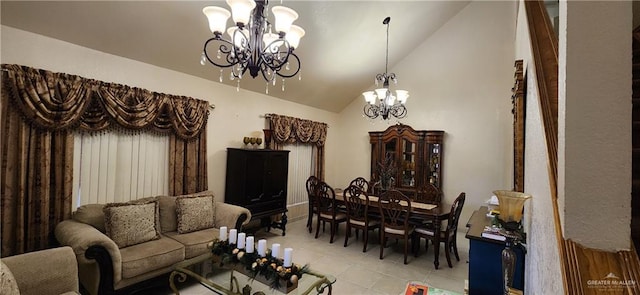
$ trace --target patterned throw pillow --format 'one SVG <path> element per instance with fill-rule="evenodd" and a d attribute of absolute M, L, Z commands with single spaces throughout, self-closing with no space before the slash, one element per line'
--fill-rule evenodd
<path fill-rule="evenodd" d="M 185 196 L 176 198 L 177 230 L 179 234 L 187 233 L 203 229 L 214 227 L 215 214 L 215 204 L 213 196 L 209 195 L 210 196 Z"/>
<path fill-rule="evenodd" d="M 106 234 L 110 238 L 121 248 L 161 238 L 160 237 L 157 221 L 158 205 L 158 201 L 151 201 L 146 203 L 113 203 L 105 205 L 104 209 Z"/>

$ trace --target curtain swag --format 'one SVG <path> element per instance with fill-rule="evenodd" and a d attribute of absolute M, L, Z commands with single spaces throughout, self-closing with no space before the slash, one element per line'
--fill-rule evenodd
<path fill-rule="evenodd" d="M 9 95 L 9 102 L 17 108 L 27 122 L 36 128 L 49 131 L 58 131 L 76 128 L 91 132 L 104 130 L 110 127 L 137 130 L 145 129 L 163 133 L 172 132 L 182 139 L 194 139 L 205 129 L 209 112 L 209 102 L 188 97 L 165 94 L 119 84 L 103 82 L 69 74 L 59 73 L 12 64 L 2 64 L 4 89 Z"/>
<path fill-rule="evenodd" d="M 274 114 L 268 114 L 271 127 L 273 130 L 273 137 L 276 142 L 281 143 L 291 143 L 298 142 L 315 144 L 320 147 L 324 146 L 328 127 L 326 123 L 316 122 L 309 120 Z"/>

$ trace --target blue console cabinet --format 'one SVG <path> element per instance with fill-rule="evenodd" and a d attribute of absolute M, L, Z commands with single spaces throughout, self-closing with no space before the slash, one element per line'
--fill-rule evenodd
<path fill-rule="evenodd" d="M 485 226 L 491 224 L 491 218 L 486 216 L 488 209 L 484 206 L 475 211 L 467 224 L 468 230 L 466 236 L 469 240 L 469 261 L 468 286 L 470 295 L 498 295 L 503 294 L 502 286 L 503 286 L 501 261 L 501 253 L 505 246 L 505 242 L 486 238 L 483 238 L 481 234 Z M 513 283 L 513 287 L 524 291 L 524 274 L 525 252 L 523 248 L 519 247 L 514 247 L 517 258 Z"/>

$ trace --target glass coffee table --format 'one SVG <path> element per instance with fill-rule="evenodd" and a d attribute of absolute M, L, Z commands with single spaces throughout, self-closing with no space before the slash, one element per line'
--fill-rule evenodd
<path fill-rule="evenodd" d="M 188 278 L 194 279 L 202 286 L 216 294 L 235 295 L 289 294 L 332 294 L 332 285 L 337 280 L 334 276 L 322 274 L 310 269 L 304 273 L 297 283 L 287 285 L 283 280 L 280 288 L 276 289 L 271 288 L 268 280 L 263 277 L 259 276 L 253 279 L 249 277 L 241 265 L 220 264 L 220 258 L 212 253 L 207 253 L 175 264 L 169 278 L 170 287 L 175 294 L 180 294 L 176 283 L 184 283 Z"/>

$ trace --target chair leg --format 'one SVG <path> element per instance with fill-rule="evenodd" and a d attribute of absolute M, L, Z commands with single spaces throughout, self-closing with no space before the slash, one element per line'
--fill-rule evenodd
<path fill-rule="evenodd" d="M 379 257 L 382 261 L 383 257 L 383 250 L 386 245 L 386 241 L 385 239 L 384 232 L 381 228 L 380 233 L 380 257 Z"/>
<path fill-rule="evenodd" d="M 350 238 L 351 230 L 349 221 L 347 221 L 346 226 L 346 231 L 345 236 L 344 247 L 347 247 L 349 236 Z"/>
<path fill-rule="evenodd" d="M 452 245 L 452 247 L 454 251 L 455 256 L 458 262 L 459 261 L 460 261 L 459 255 L 458 254 L 456 237 L 454 237 Z"/>
<path fill-rule="evenodd" d="M 319 216 L 318 216 L 317 220 L 315 239 L 319 238 L 318 237 L 318 235 L 319 233 L 321 220 Z"/>
<path fill-rule="evenodd" d="M 312 233 L 312 227 L 313 211 L 311 206 L 309 206 L 309 212 L 307 222 L 307 226 L 309 233 Z"/>
<path fill-rule="evenodd" d="M 445 251 L 447 262 L 449 267 L 452 268 L 452 265 L 450 255 L 450 244 L 448 240 L 445 240 Z"/>
<path fill-rule="evenodd" d="M 330 225 L 330 243 L 333 243 L 335 233 L 337 230 L 337 223 L 334 221 L 332 221 Z"/>
<path fill-rule="evenodd" d="M 329 240 L 329 244 L 333 244 L 333 232 L 334 234 L 333 227 L 333 223 L 332 221 L 329 225 L 329 231 L 331 234 L 331 238 Z"/>
<path fill-rule="evenodd" d="M 369 229 L 370 228 L 366 227 L 362 230 L 364 231 L 363 236 L 364 241 L 363 252 L 366 252 L 368 240 L 368 235 Z"/>
<path fill-rule="evenodd" d="M 404 263 L 405 265 L 408 264 L 407 261 L 408 250 L 409 242 L 408 236 L 405 236 L 404 243 Z"/>

